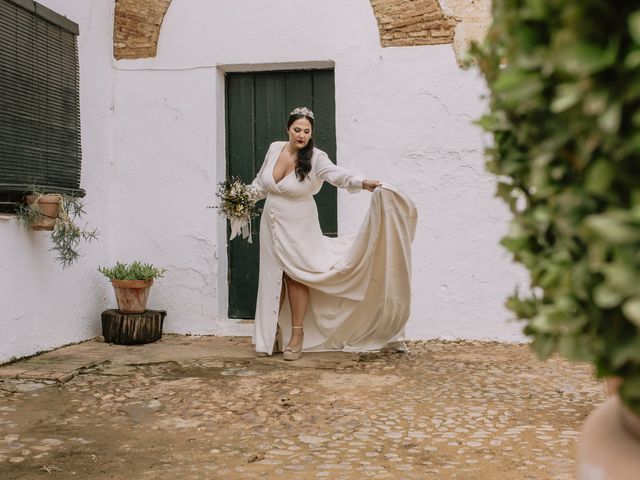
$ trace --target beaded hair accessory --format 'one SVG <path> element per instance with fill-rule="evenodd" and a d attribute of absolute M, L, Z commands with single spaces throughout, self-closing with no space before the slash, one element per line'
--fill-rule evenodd
<path fill-rule="evenodd" d="M 308 117 L 312 119 L 314 119 L 314 114 L 311 110 L 306 107 L 296 107 L 290 114 L 290 116 L 298 114 L 307 116 Z"/>

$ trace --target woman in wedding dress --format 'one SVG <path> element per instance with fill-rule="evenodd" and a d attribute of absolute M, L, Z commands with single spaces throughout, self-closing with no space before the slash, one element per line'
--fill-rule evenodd
<path fill-rule="evenodd" d="M 261 199 L 266 198 L 260 224 L 260 269 L 253 340 L 258 356 L 268 356 L 280 349 L 282 335 L 291 340 L 283 351 L 284 360 L 297 360 L 303 351 L 373 351 L 404 341 L 404 327 L 409 316 L 410 300 L 411 243 L 414 238 L 417 215 L 412 201 L 389 186 L 333 164 L 326 153 L 314 147 L 313 138 L 314 114 L 303 106 L 291 112 L 287 125 L 288 141 L 274 142 L 270 146 L 260 170 L 252 184 Z M 321 232 L 316 204 L 313 197 L 320 189 L 324 181 L 353 193 L 366 189 L 373 193 L 369 210 L 357 234 L 335 238 L 325 237 Z"/>

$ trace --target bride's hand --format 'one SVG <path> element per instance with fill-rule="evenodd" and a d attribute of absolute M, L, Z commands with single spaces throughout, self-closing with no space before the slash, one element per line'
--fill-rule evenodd
<path fill-rule="evenodd" d="M 362 181 L 363 189 L 367 190 L 371 192 L 375 190 L 375 188 L 379 187 L 382 183 L 377 180 L 372 180 L 366 179 Z"/>

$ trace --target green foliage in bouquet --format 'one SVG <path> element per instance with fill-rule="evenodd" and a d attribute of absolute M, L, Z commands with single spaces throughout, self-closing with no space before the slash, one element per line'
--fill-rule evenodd
<path fill-rule="evenodd" d="M 219 199 L 219 204 L 211 208 L 217 208 L 219 214 L 230 220 L 236 219 L 241 220 L 247 220 L 258 215 L 259 211 L 255 207 L 258 197 L 254 188 L 250 185 L 245 184 L 239 177 L 232 177 L 218 184 L 216 195 Z"/>
<path fill-rule="evenodd" d="M 640 414 L 640 6 L 637 1 L 584 0 L 576 3 L 562 0 L 494 0 L 493 21 L 483 45 L 475 45 L 471 51 L 487 81 L 490 91 L 490 112 L 478 122 L 495 139 L 488 151 L 487 168 L 498 177 L 498 195 L 508 204 L 514 217 L 509 234 L 501 242 L 531 273 L 532 294 L 516 294 L 508 300 L 508 307 L 526 322 L 525 332 L 533 337 L 533 347 L 543 359 L 557 351 L 572 359 L 593 362 L 599 376 L 618 376 L 624 379 L 619 393 L 626 404 Z"/>
<path fill-rule="evenodd" d="M 98 267 L 98 271 L 111 280 L 149 280 L 162 277 L 166 269 L 156 267 L 151 264 L 135 261 L 130 264 L 117 262 L 115 266 L 111 267 Z"/>

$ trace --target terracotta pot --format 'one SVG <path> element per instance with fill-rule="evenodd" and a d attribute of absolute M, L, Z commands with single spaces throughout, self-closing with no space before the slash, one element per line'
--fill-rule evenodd
<path fill-rule="evenodd" d="M 578 480 L 638 480 L 640 473 L 640 417 L 633 412 L 620 401 L 618 395 L 613 395 L 590 415 L 584 425 L 578 447 L 577 465 L 578 473 Z"/>
<path fill-rule="evenodd" d="M 59 195 L 51 194 L 47 195 L 44 195 L 39 198 L 34 195 L 29 195 L 26 197 L 28 203 L 32 204 L 38 198 L 37 202 L 41 215 L 30 227 L 33 230 L 42 230 L 53 231 L 58 214 L 60 201 L 61 199 Z"/>
<path fill-rule="evenodd" d="M 149 280 L 112 280 L 111 282 L 114 289 L 119 310 L 123 313 L 143 313 L 146 309 L 146 305 L 150 288 L 153 283 L 153 279 Z"/>

